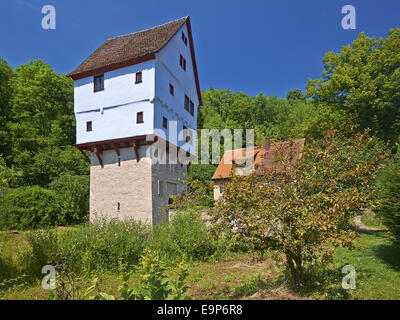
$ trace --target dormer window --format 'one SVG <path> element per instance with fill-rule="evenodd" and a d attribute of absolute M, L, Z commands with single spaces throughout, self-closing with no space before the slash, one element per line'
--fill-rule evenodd
<path fill-rule="evenodd" d="M 86 131 L 88 132 L 92 131 L 92 121 L 87 121 L 86 124 Z"/>
<path fill-rule="evenodd" d="M 185 36 L 184 32 L 182 32 L 182 40 L 184 43 L 186 47 L 188 42 L 186 35 Z"/>
<path fill-rule="evenodd" d="M 181 53 L 180 58 L 180 65 L 183 70 L 186 71 L 186 61 L 183 57 Z"/>
<path fill-rule="evenodd" d="M 137 112 L 137 116 L 136 123 L 140 124 L 145 122 L 144 121 L 143 112 Z"/>
<path fill-rule="evenodd" d="M 142 83 L 142 72 L 140 71 L 141 72 L 136 72 L 135 75 L 135 82 L 136 84 L 141 83 Z"/>
<path fill-rule="evenodd" d="M 104 73 L 103 75 L 95 76 L 94 77 L 94 92 L 103 91 L 104 89 Z"/>

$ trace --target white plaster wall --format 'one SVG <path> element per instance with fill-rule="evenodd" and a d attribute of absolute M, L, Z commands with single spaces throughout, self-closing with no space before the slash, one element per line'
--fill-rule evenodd
<path fill-rule="evenodd" d="M 155 77 L 155 60 L 151 60 L 145 62 L 111 71 L 104 74 L 104 91 L 93 92 L 93 76 L 74 81 L 74 107 L 75 113 L 98 109 L 101 107 L 107 107 L 130 103 L 134 101 L 149 100 L 153 100 L 155 93 L 154 85 Z M 135 73 L 142 70 L 142 83 L 135 84 Z"/>
<path fill-rule="evenodd" d="M 138 220 L 152 224 L 153 222 L 153 212 L 151 160 L 146 154 L 148 146 L 143 146 L 139 148 L 140 162 L 136 161 L 134 148 L 124 148 L 120 149 L 121 166 L 118 166 L 118 159 L 116 153 L 112 150 L 103 151 L 103 160 L 104 166 L 101 167 L 94 152 L 91 156 L 90 189 L 90 220 L 92 221 L 99 217 L 114 218 L 121 220 L 130 219 Z M 118 211 L 118 201 L 120 204 L 120 211 Z"/>
<path fill-rule="evenodd" d="M 77 144 L 129 137 L 151 134 L 153 133 L 153 125 L 154 113 L 153 103 L 146 101 L 139 102 L 141 101 L 115 107 L 103 109 L 103 113 L 98 109 L 90 112 L 76 113 L 76 119 Z M 143 113 L 144 124 L 136 124 L 136 117 L 137 113 L 142 111 Z M 86 121 L 92 121 L 92 132 L 86 132 Z"/>
<path fill-rule="evenodd" d="M 154 103 L 154 128 L 163 132 L 164 136 L 162 138 L 174 144 L 186 151 L 190 152 L 191 154 L 195 155 L 196 135 L 196 131 L 193 130 L 193 143 L 191 144 L 187 143 L 183 138 L 183 125 L 188 126 L 186 127 L 191 128 L 187 122 L 183 118 L 180 113 L 177 112 L 176 108 L 173 108 L 168 105 L 162 103 L 158 99 Z M 166 117 L 168 120 L 168 129 L 163 129 L 163 117 Z M 157 132 L 154 133 L 157 134 Z"/>
<path fill-rule="evenodd" d="M 77 144 L 151 134 L 155 133 L 153 129 L 156 128 L 164 131 L 169 141 L 169 133 L 162 128 L 162 120 L 164 115 L 169 121 L 176 120 L 178 133 L 182 131 L 183 125 L 193 130 L 193 144 L 188 144 L 184 141 L 178 141 L 178 146 L 195 155 L 197 120 L 197 108 L 199 103 L 198 99 L 189 45 L 185 46 L 181 38 L 182 30 L 188 38 L 186 23 L 162 50 L 156 55 L 156 59 L 105 73 L 104 91 L 93 92 L 93 77 L 76 80 L 74 84 L 75 112 L 77 124 Z M 195 112 L 193 116 L 184 109 L 184 97 L 185 93 L 195 103 Z M 136 114 L 139 110 L 144 112 L 144 124 L 136 124 Z M 135 85 L 135 75 L 136 71 L 142 71 L 143 82 Z M 179 65 L 180 53 L 186 58 L 186 73 Z M 86 121 L 92 121 L 93 131 L 86 132 Z M 175 93 L 172 97 L 169 92 L 169 83 L 173 84 Z"/>
<path fill-rule="evenodd" d="M 189 42 L 186 47 L 181 38 L 182 30 L 188 38 L 186 23 L 175 35 L 170 41 L 156 56 L 155 91 L 155 96 L 161 101 L 160 105 L 171 110 L 172 120 L 179 120 L 180 122 L 178 129 L 182 129 L 182 124 L 194 130 L 197 130 L 197 110 L 199 102 L 198 100 L 196 86 L 191 57 Z M 185 94 L 195 103 L 195 112 L 193 116 L 184 109 L 184 96 Z M 180 54 L 186 59 L 186 72 L 179 66 Z M 174 86 L 174 97 L 169 92 L 169 82 Z M 159 113 L 161 109 L 156 109 L 155 116 Z M 195 155 L 194 150 L 190 151 Z"/>

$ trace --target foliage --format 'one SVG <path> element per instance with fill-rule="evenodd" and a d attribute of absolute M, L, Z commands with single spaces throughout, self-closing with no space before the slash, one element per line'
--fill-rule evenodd
<path fill-rule="evenodd" d="M 377 188 L 376 196 L 380 201 L 380 205 L 376 207 L 374 211 L 376 212 L 378 216 L 382 218 L 384 225 L 387 226 L 393 238 L 396 242 L 400 242 L 400 144 L 397 145 L 398 150 L 394 159 L 388 166 L 381 170 L 376 182 L 376 190 Z"/>
<path fill-rule="evenodd" d="M 289 91 L 286 96 L 286 98 L 291 104 L 294 103 L 301 101 L 304 102 L 306 101 L 306 97 L 302 92 L 300 89 L 296 89 Z"/>
<path fill-rule="evenodd" d="M 384 147 L 378 148 L 378 139 L 370 138 L 366 132 L 359 134 L 352 132 L 349 138 L 332 132 L 328 133 L 323 141 L 309 141 L 301 159 L 294 163 L 291 159 L 292 152 L 278 149 L 278 161 L 283 169 L 279 170 L 273 169 L 259 170 L 248 176 L 234 176 L 224 192 L 224 200 L 212 215 L 214 230 L 217 234 L 226 231 L 238 234 L 245 241 L 253 241 L 260 252 L 269 248 L 274 248 L 285 254 L 287 267 L 295 284 L 301 283 L 304 264 L 318 260 L 328 262 L 332 260 L 335 248 L 342 246 L 350 246 L 355 234 L 346 227 L 349 220 L 357 210 L 370 203 L 370 185 L 375 177 L 377 169 L 381 166 L 387 156 Z"/>
<path fill-rule="evenodd" d="M 56 202 L 56 196 L 54 192 L 37 186 L 30 187 L 21 187 L 13 190 L 6 194 L 0 203 L 0 229 L 17 229 L 24 230 L 57 225 L 59 208 Z"/>
<path fill-rule="evenodd" d="M 52 253 L 51 257 L 52 259 L 46 264 L 54 266 L 56 273 L 55 289 L 51 289 L 51 294 L 54 295 L 54 299 L 59 300 L 74 300 L 77 298 L 79 290 L 78 284 L 75 275 L 75 273 L 71 271 L 65 259 L 59 251 L 58 253 Z"/>
<path fill-rule="evenodd" d="M 168 260 L 177 260 L 184 256 L 193 261 L 204 261 L 214 253 L 217 249 L 217 243 L 209 236 L 205 222 L 197 211 L 180 212 L 176 212 L 168 224 L 159 224 L 154 228 L 152 244 L 152 248 L 160 252 L 167 257 Z"/>
<path fill-rule="evenodd" d="M 181 209 L 190 208 L 190 209 L 202 207 L 212 207 L 214 202 L 213 197 L 213 184 L 212 180 L 203 181 L 189 177 L 184 183 L 188 184 L 187 185 L 187 192 L 181 192 L 178 196 L 170 197 L 173 199 L 173 203 L 169 205 L 167 209 Z"/>
<path fill-rule="evenodd" d="M 56 232 L 52 230 L 39 230 L 27 234 L 28 251 L 22 253 L 19 258 L 18 263 L 20 268 L 27 276 L 31 280 L 38 280 L 44 276 L 41 272 L 43 266 L 47 265 L 52 258 L 52 254 L 58 251 L 57 238 L 58 236 Z"/>
<path fill-rule="evenodd" d="M 0 155 L 0 198 L 4 192 L 12 185 L 15 180 L 16 175 L 15 171 L 7 167 L 3 158 Z"/>
<path fill-rule="evenodd" d="M 56 200 L 59 206 L 58 223 L 62 225 L 69 225 L 83 222 L 87 220 L 89 211 L 89 176 L 76 176 L 64 174 L 52 182 L 49 187 L 52 190 L 56 193 Z"/>
<path fill-rule="evenodd" d="M 400 29 L 389 30 L 389 36 L 385 39 L 376 39 L 372 37 L 367 37 L 364 33 L 360 33 L 357 39 L 350 45 L 344 46 L 339 53 L 327 52 L 323 60 L 325 68 L 322 74 L 322 78 L 317 80 L 309 80 L 307 87 L 307 95 L 313 98 L 319 108 L 326 109 L 325 113 L 336 112 L 343 118 L 347 118 L 360 125 L 360 129 L 370 128 L 373 134 L 385 140 L 396 141 L 400 133 L 400 94 L 398 89 L 400 85 Z"/>
<path fill-rule="evenodd" d="M 108 223 L 105 221 L 98 221 L 92 224 L 88 224 L 66 230 L 52 231 L 53 230 L 35 231 L 31 232 L 27 238 L 30 250 L 24 254 L 21 263 L 27 273 L 33 277 L 41 277 L 40 271 L 43 265 L 50 260 L 52 252 L 60 252 L 68 263 L 68 267 L 76 274 L 86 275 L 95 270 L 102 271 L 110 271 L 117 270 L 120 259 L 129 266 L 137 264 L 141 254 L 150 242 L 151 232 L 148 226 L 134 221 L 127 221 L 123 222 L 112 220 Z"/>
<path fill-rule="evenodd" d="M 94 270 L 105 271 L 117 270 L 120 259 L 129 266 L 137 264 L 143 250 L 148 246 L 151 236 L 151 232 L 150 227 L 140 222 L 130 221 L 118 221 L 114 219 L 110 221 L 98 220 L 93 223 L 84 225 L 61 233 L 58 238 L 58 244 L 59 250 L 68 261 L 72 269 L 77 273 L 87 274 Z"/>
<path fill-rule="evenodd" d="M 8 168 L 12 166 L 20 173 L 16 182 L 17 186 L 34 185 L 47 186 L 50 182 L 63 173 L 74 175 L 88 174 L 88 167 L 79 152 L 73 145 L 75 141 L 75 119 L 73 109 L 73 81 L 65 75 L 60 76 L 53 71 L 51 67 L 39 60 L 32 61 L 13 70 L 4 60 L 0 60 L 0 156 L 5 158 Z"/>
<path fill-rule="evenodd" d="M 11 80 L 14 75 L 14 71 L 8 64 L 5 60 L 0 58 L 0 156 L 4 156 L 10 152 L 10 143 L 9 145 L 10 135 L 7 129 L 7 123 L 10 118 L 10 100 L 12 96 L 12 89 L 10 85 Z"/>
<path fill-rule="evenodd" d="M 128 282 L 130 275 L 122 265 L 121 284 L 118 290 L 124 300 L 178 300 L 184 297 L 185 292 L 190 288 L 185 285 L 185 280 L 188 274 L 188 272 L 183 259 L 179 265 L 178 279 L 175 281 L 169 276 L 165 274 L 166 269 L 158 256 L 156 251 L 146 249 L 136 270 L 140 277 L 140 285 L 129 289 Z"/>

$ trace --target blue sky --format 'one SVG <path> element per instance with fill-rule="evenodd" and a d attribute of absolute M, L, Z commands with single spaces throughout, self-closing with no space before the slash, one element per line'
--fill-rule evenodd
<path fill-rule="evenodd" d="M 232 1 L 217 0 L 187 1 L 87 0 L 0 0 L 0 56 L 14 67 L 33 59 L 40 58 L 55 69 L 56 73 L 68 73 L 75 68 L 106 39 L 152 27 L 187 15 L 191 17 L 201 89 L 205 90 L 212 86 L 217 89 L 229 89 L 233 91 L 242 91 L 253 96 L 261 92 L 267 95 L 285 96 L 288 90 L 298 88 L 304 91 L 308 78 L 320 78 L 322 69 L 322 59 L 326 51 L 339 51 L 342 46 L 351 43 L 362 30 L 369 36 L 386 37 L 390 28 L 400 27 L 400 0 L 316 0 Z M 57 30 L 43 30 L 41 26 L 42 15 L 41 10 L 47 3 L 56 7 Z M 345 30 L 341 28 L 342 7 L 348 4 L 355 6 L 357 22 L 356 30 Z"/>

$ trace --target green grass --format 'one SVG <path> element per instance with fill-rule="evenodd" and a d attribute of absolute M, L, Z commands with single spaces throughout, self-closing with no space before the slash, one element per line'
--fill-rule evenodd
<path fill-rule="evenodd" d="M 306 274 L 308 278 L 305 286 L 296 293 L 286 290 L 286 296 L 273 296 L 277 299 L 283 298 L 310 297 L 320 299 L 400 299 L 400 246 L 391 242 L 386 231 L 367 234 L 363 234 L 355 240 L 355 250 L 341 248 L 337 249 L 334 264 L 320 268 L 309 269 Z M 283 284 L 285 279 L 282 265 L 278 265 L 267 256 L 264 261 L 257 261 L 253 255 L 239 253 L 218 261 L 194 262 L 189 264 L 189 275 L 187 281 L 190 288 L 188 294 L 195 299 L 240 299 L 261 291 L 267 291 L 278 287 Z M 35 282 L 18 279 L 4 289 L 0 288 L 0 298 L 7 299 L 49 299 L 49 292 L 41 288 L 39 279 Z M 0 250 L 2 259 L 14 266 L 19 255 L 28 249 L 27 232 L 15 234 L 1 232 L 0 237 Z M 99 272 L 100 287 L 103 291 L 118 297 L 119 278 L 117 273 L 111 272 Z M 356 290 L 345 290 L 341 288 L 341 281 L 344 276 L 340 271 L 344 265 L 353 265 L 356 270 Z M 84 276 L 80 281 L 84 290 L 91 285 L 91 276 Z M 131 279 L 133 286 L 138 280 L 134 275 Z M 3 274 L 8 271 L 2 269 Z"/>
<path fill-rule="evenodd" d="M 338 269 L 345 265 L 351 265 L 355 267 L 356 271 L 356 289 L 349 292 L 350 298 L 355 299 L 400 299 L 400 246 L 392 243 L 385 232 L 379 232 L 371 234 L 362 234 L 360 238 L 355 241 L 356 249 L 352 250 L 341 248 L 337 249 L 335 265 Z"/>
<path fill-rule="evenodd" d="M 361 222 L 365 224 L 366 226 L 379 229 L 386 230 L 388 229 L 383 225 L 383 224 L 381 220 L 373 211 L 368 210 L 366 211 L 365 211 L 361 217 Z"/>

